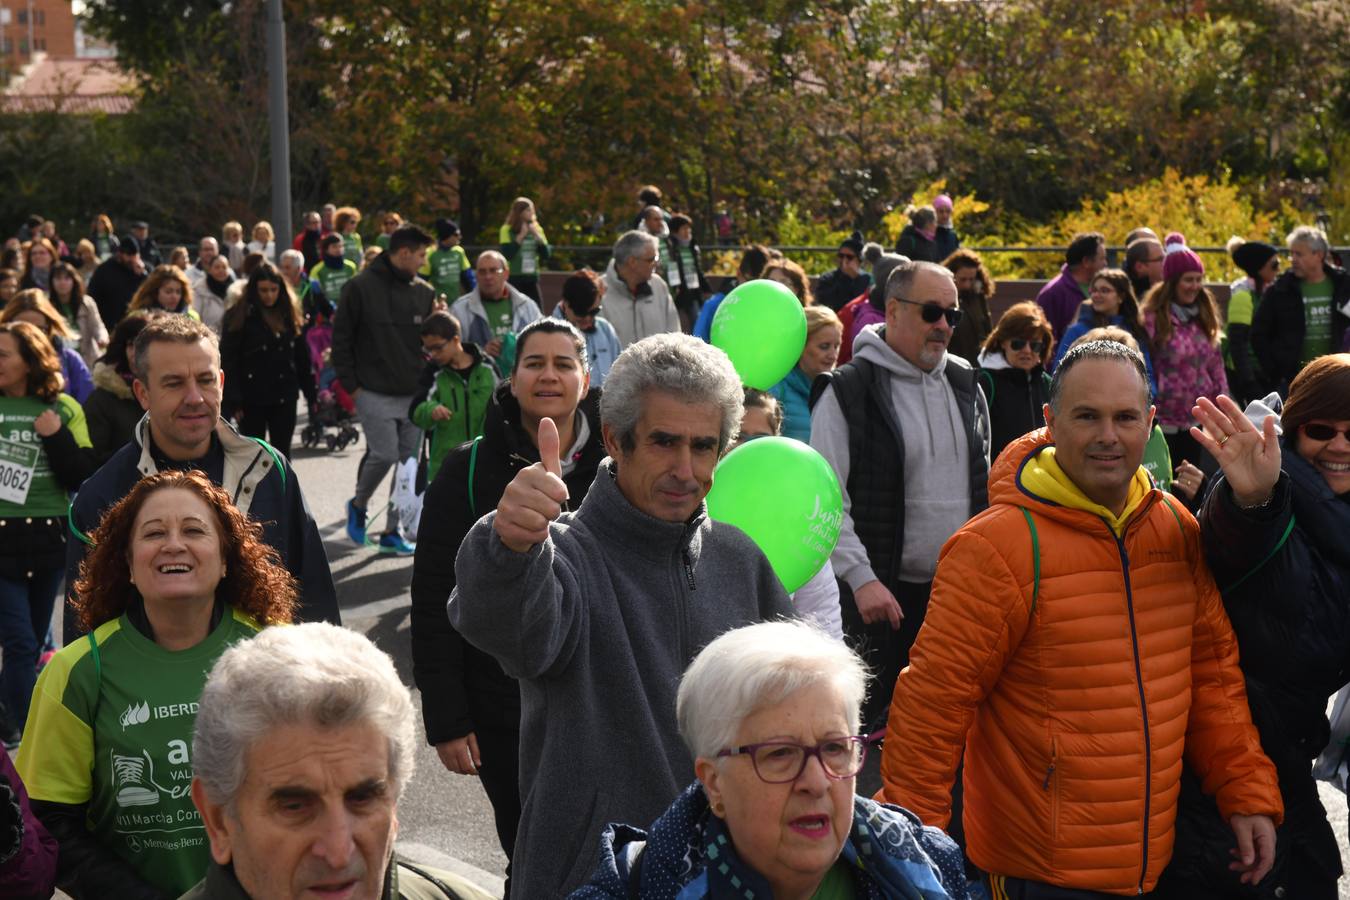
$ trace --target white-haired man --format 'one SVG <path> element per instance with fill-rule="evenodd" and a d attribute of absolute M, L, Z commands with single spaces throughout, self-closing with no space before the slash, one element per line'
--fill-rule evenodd
<path fill-rule="evenodd" d="M 295 900 L 311 896 L 338 896 L 352 900 L 485 900 L 492 896 L 456 875 L 408 863 L 394 855 L 398 799 L 414 768 L 414 714 L 409 692 L 400 681 L 391 659 L 362 635 L 339 627 L 317 623 L 267 630 L 225 652 L 216 663 L 202 693 L 194 732 L 192 798 L 206 828 L 212 860 L 205 879 L 183 896 L 183 900 Z"/>
<path fill-rule="evenodd" d="M 1264 373 L 1283 394 L 1302 367 L 1316 357 L 1346 349 L 1346 333 L 1350 323 L 1350 273 L 1333 265 L 1329 259 L 1329 243 L 1323 230 L 1310 226 L 1299 226 L 1287 236 L 1291 267 L 1267 287 L 1256 310 L 1251 328 L 1253 348 Z"/>
<path fill-rule="evenodd" d="M 717 461 L 735 437 L 743 411 L 741 382 L 724 353 L 691 336 L 668 334 L 642 340 L 621 353 L 610 371 L 601 401 L 601 429 L 608 458 L 602 462 L 584 501 L 575 513 L 562 513 L 569 495 L 561 476 L 557 428 L 547 417 L 539 425 L 540 462 L 518 472 L 494 512 L 480 520 L 468 534 L 456 559 L 457 586 L 448 606 L 451 622 L 466 640 L 494 656 L 521 685 L 521 821 L 512 862 L 512 893 L 530 899 L 564 896 L 590 874 L 598 858 L 598 837 L 607 822 L 650 822 L 695 778 L 676 725 L 675 700 L 680 675 L 698 650 L 729 628 L 791 615 L 791 604 L 764 556 L 742 531 L 708 519 L 704 502 Z"/>

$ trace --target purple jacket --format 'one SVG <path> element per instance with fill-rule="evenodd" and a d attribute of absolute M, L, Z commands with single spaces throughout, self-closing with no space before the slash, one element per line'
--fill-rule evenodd
<path fill-rule="evenodd" d="M 17 796 L 22 819 L 22 841 L 15 854 L 0 865 L 0 896 L 46 898 L 54 893 L 57 865 L 58 844 L 34 815 L 21 780 L 4 748 L 0 745 L 0 774 Z M 10 848 L 0 845 L 0 858 Z"/>
<path fill-rule="evenodd" d="M 1044 311 L 1053 330 L 1054 340 L 1058 341 L 1077 317 L 1079 307 L 1086 296 L 1069 272 L 1069 268 L 1067 264 L 1062 267 L 1060 275 L 1045 285 L 1037 295 L 1036 302 Z"/>
<path fill-rule="evenodd" d="M 1217 344 L 1208 339 L 1198 322 L 1182 324 L 1177 316 L 1169 311 L 1172 325 L 1172 337 L 1167 344 L 1154 350 L 1152 358 L 1157 385 L 1156 416 L 1158 423 L 1163 426 L 1188 427 L 1193 421 L 1191 410 L 1197 398 L 1202 397 L 1215 401 L 1219 394 L 1226 394 L 1228 390 L 1222 354 Z M 1153 313 L 1145 313 L 1143 318 L 1144 327 L 1151 339 L 1156 333 L 1156 320 Z"/>
<path fill-rule="evenodd" d="M 877 309 L 870 301 L 863 301 L 858 307 L 851 325 L 850 344 L 855 341 L 857 336 L 866 326 L 885 322 L 885 312 Z"/>

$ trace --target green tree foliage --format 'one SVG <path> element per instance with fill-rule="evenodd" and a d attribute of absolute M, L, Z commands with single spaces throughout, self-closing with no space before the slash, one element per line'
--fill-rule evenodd
<path fill-rule="evenodd" d="M 395 209 L 422 223 L 446 212 L 459 218 L 470 243 L 492 242 L 513 196 L 531 196 L 553 240 L 607 242 L 636 212 L 633 197 L 641 183 L 657 183 L 707 240 L 716 210 L 730 209 L 742 239 L 782 241 L 793 229 L 889 238 L 897 209 L 941 179 L 954 196 L 976 198 L 989 209 L 957 218 L 967 240 L 1023 243 L 1037 224 L 1053 233 L 1072 211 L 1159 179 L 1205 176 L 1242 196 L 1256 221 L 1288 198 L 1310 214 L 1323 205 L 1334 222 L 1350 221 L 1341 148 L 1350 144 L 1350 13 L 1345 0 L 1175 0 L 948 2 L 937 0 L 471 0 L 453 3 L 430 0 L 286 0 L 296 207 L 332 198 L 372 210 Z M 115 41 L 142 84 L 138 110 L 119 124 L 87 127 L 87 139 L 100 141 L 107 179 L 71 208 L 80 218 L 97 207 L 129 208 L 192 232 L 234 217 L 247 221 L 268 207 L 263 0 L 88 0 L 91 27 Z M 21 185 L 11 202 L 25 209 L 42 199 Z M 598 213 L 609 219 L 604 235 L 585 234 Z"/>

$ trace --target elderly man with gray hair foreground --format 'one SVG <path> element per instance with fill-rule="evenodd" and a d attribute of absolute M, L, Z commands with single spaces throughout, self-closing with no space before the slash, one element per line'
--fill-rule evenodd
<path fill-rule="evenodd" d="M 194 732 L 192 798 L 206 827 L 212 859 L 206 878 L 180 900 L 290 900 L 311 895 L 340 896 L 353 900 L 487 900 L 492 896 L 456 875 L 411 864 L 394 856 L 398 800 L 415 767 L 412 699 L 389 658 L 361 634 L 328 624 L 314 623 L 267 630 L 225 652 L 214 666 L 201 697 Z"/>
<path fill-rule="evenodd" d="M 465 639 L 494 656 L 521 685 L 521 820 L 513 861 L 512 894 L 530 899 L 563 896 L 583 882 L 598 862 L 600 834 L 608 822 L 650 822 L 694 779 L 693 763 L 678 734 L 675 705 L 680 675 L 701 647 L 731 628 L 791 615 L 789 600 L 765 557 L 742 531 L 708 519 L 704 503 L 717 461 L 735 437 L 743 411 L 741 383 L 725 354 L 691 336 L 664 333 L 635 343 L 619 356 L 608 375 L 600 407 L 603 440 L 608 454 L 577 512 L 563 512 L 569 495 L 561 477 L 556 427 L 547 417 L 539 426 L 540 462 L 518 472 L 494 512 L 479 520 L 462 543 L 456 564 L 457 586 L 449 604 L 449 618 Z"/>

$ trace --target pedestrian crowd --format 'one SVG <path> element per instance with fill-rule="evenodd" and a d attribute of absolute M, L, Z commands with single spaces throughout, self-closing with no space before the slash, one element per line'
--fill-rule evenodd
<path fill-rule="evenodd" d="M 1061 270 L 1035 298 L 995 312 L 996 284 L 978 251 L 962 246 L 947 195 L 914 209 L 891 252 L 856 231 L 838 245 L 837 266 L 816 276 L 768 246 L 745 248 L 734 280 L 715 293 L 689 216 L 667 211 L 659 189 L 647 185 L 604 270 L 570 272 L 551 308 L 540 285 L 553 251 L 531 198 L 512 201 L 494 246 L 470 259 L 450 218 L 426 229 L 385 212 L 367 246 L 356 207 L 312 210 L 290 244 L 265 221 L 163 252 L 144 223 L 98 217 L 73 250 L 40 215 L 29 218 L 0 254 L 0 896 L 91 898 L 488 898 L 481 886 L 396 853 L 398 803 L 414 769 L 417 708 L 388 655 L 343 626 L 330 562 L 292 460 L 303 396 L 302 448 L 362 446 L 345 511 L 345 538 L 380 555 L 411 558 L 410 643 L 424 738 L 448 772 L 481 779 L 507 861 L 505 894 L 519 898 L 1022 898 L 1335 898 L 1343 865 L 1312 768 L 1350 774 L 1350 712 L 1326 713 L 1350 674 L 1350 280 L 1319 228 L 1295 227 L 1282 247 L 1234 238 L 1227 250 L 1241 273 L 1221 305 L 1183 235 L 1135 228 L 1115 269 L 1102 233 L 1073 235 Z M 790 591 L 757 541 L 707 511 L 718 462 L 757 440 L 789 442 L 827 466 L 843 499 L 836 544 L 810 579 Z M 740 285 L 766 280 L 805 321 L 800 356 L 777 384 L 749 388 L 718 338 Z"/>

